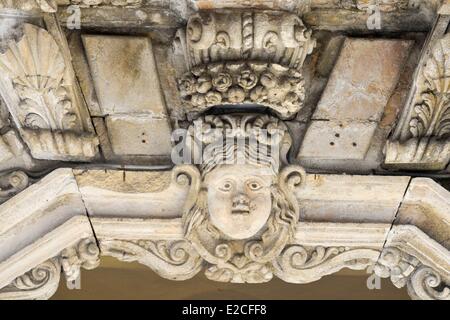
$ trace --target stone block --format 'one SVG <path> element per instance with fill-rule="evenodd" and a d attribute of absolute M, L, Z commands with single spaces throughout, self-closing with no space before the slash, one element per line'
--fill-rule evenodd
<path fill-rule="evenodd" d="M 160 115 L 166 113 L 163 97 L 161 91 L 150 39 L 145 37 L 115 36 L 83 35 L 82 38 L 100 107 L 104 115 L 122 113 L 147 113 Z"/>
<path fill-rule="evenodd" d="M 349 222 L 360 223 L 392 223 L 405 193 L 410 178 L 405 176 L 390 177 L 386 176 L 335 175 L 326 175 L 308 174 L 305 183 L 301 187 L 296 189 L 296 196 L 298 200 L 300 208 L 300 221 L 323 222 L 336 222 L 345 223 Z"/>
<path fill-rule="evenodd" d="M 114 154 L 121 156 L 131 155 L 140 156 L 151 156 L 170 155 L 171 151 L 171 129 L 167 119 L 154 119 L 153 117 L 144 115 L 134 116 L 124 115 L 106 116 L 106 125 Z"/>
<path fill-rule="evenodd" d="M 372 137 L 377 126 L 375 122 L 355 122 L 341 123 L 333 121 L 312 121 L 307 131 L 298 155 L 298 159 L 308 159 L 312 158 L 319 159 L 333 159 L 337 160 L 354 159 L 363 160 L 370 146 Z"/>
<path fill-rule="evenodd" d="M 370 120 L 377 121 L 381 118 L 385 106 L 396 85 L 403 66 L 408 56 L 412 41 L 402 40 L 387 40 L 355 39 L 347 38 L 344 43 L 340 55 L 331 75 L 326 88 L 314 114 L 312 119 L 359 120 Z"/>

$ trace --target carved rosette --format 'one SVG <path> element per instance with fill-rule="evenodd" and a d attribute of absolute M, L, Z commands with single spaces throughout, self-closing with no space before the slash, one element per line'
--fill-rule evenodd
<path fill-rule="evenodd" d="M 189 112 L 198 113 L 214 105 L 247 104 L 261 105 L 270 108 L 280 117 L 284 119 L 290 118 L 302 108 L 304 99 L 304 82 L 300 71 L 307 55 L 311 53 L 315 45 L 315 41 L 299 17 L 290 13 L 270 11 L 226 10 L 211 12 L 201 12 L 191 17 L 188 22 L 185 34 L 180 35 L 189 72 L 179 79 L 179 86 L 182 99 Z"/>
<path fill-rule="evenodd" d="M 375 266 L 374 270 L 377 275 L 384 278 L 390 278 L 392 282 L 396 287 L 401 288 L 407 286 L 408 293 L 413 299 L 428 300 L 450 300 L 450 289 L 449 284 L 442 280 L 441 275 L 430 267 L 424 265 L 416 258 L 394 247 L 389 247 L 384 249 L 380 256 L 379 260 Z"/>
<path fill-rule="evenodd" d="M 98 140 L 93 131 L 90 119 L 83 116 L 85 107 L 76 96 L 74 86 L 68 72 L 65 59 L 58 45 L 52 36 L 46 30 L 30 24 L 23 24 L 23 37 L 17 42 L 10 42 L 9 48 L 5 53 L 0 55 L 0 69 L 3 73 L 3 83 L 5 100 L 22 136 L 29 147 L 33 156 L 39 159 L 70 160 L 89 160 L 96 156 Z"/>

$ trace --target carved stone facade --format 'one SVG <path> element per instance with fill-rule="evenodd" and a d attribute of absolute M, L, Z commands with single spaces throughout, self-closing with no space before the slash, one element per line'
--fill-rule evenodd
<path fill-rule="evenodd" d="M 450 9 L 441 1 L 349 1 L 275 1 L 181 0 L 177 1 L 97 0 L 0 0 L 0 59 L 0 299 L 48 299 L 56 293 L 62 273 L 69 288 L 78 288 L 82 272 L 100 267 L 101 255 L 145 265 L 163 278 L 181 281 L 202 273 L 212 281 L 239 283 L 267 283 L 275 277 L 294 284 L 310 283 L 345 269 L 358 270 L 373 269 L 377 277 L 389 278 L 396 287 L 405 288 L 412 299 L 450 299 L 450 183 L 449 35 Z M 370 29 L 371 11 L 383 13 L 380 29 Z"/>
<path fill-rule="evenodd" d="M 60 47 L 50 33 L 43 29 L 30 24 L 24 24 L 22 37 L 18 43 L 10 42 L 9 48 L 0 58 L 0 67 L 3 76 L 1 84 L 6 102 L 16 125 L 35 158 L 40 159 L 63 160 L 87 160 L 96 157 L 98 140 L 94 134 L 90 119 L 83 118 L 87 110 L 81 110 L 84 106 L 81 101 L 81 97 L 77 95 L 74 75 L 70 75 L 66 63 L 71 63 L 64 58 Z"/>
<path fill-rule="evenodd" d="M 293 14 L 275 12 L 226 11 L 222 12 L 204 12 L 190 17 L 186 29 L 186 34 L 179 32 L 179 41 L 184 53 L 189 72 L 183 76 L 179 82 L 181 98 L 188 109 L 198 113 L 216 105 L 237 104 L 255 104 L 267 107 L 273 110 L 282 118 L 289 118 L 296 114 L 302 107 L 305 97 L 304 81 L 300 71 L 307 55 L 311 53 L 315 45 L 315 41 L 311 36 L 311 31 L 306 28 L 300 18 Z"/>

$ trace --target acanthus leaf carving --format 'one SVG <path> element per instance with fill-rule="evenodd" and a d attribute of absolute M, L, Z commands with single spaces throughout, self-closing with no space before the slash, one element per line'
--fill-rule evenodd
<path fill-rule="evenodd" d="M 322 247 L 324 246 L 308 247 L 294 244 L 284 249 L 280 256 L 276 259 L 275 268 L 275 274 L 280 278 L 288 282 L 295 283 L 307 283 L 319 280 L 322 277 L 336 272 L 344 268 L 349 268 L 355 270 L 362 270 L 374 264 L 378 258 L 379 252 L 373 249 L 337 247 Z"/>
<path fill-rule="evenodd" d="M 64 86 L 63 80 L 65 69 L 65 62 L 57 44 L 50 34 L 43 29 L 25 23 L 22 39 L 17 43 L 11 42 L 10 49 L 0 57 L 0 68 L 10 76 L 14 88 L 19 96 L 20 102 L 18 114 L 22 126 L 34 129 L 63 130 L 79 130 L 82 125 L 73 111 L 73 107 L 67 94 L 67 90 Z"/>
<path fill-rule="evenodd" d="M 393 136 L 387 143 L 385 152 L 386 156 L 385 164 L 389 165 L 415 169 L 437 170 L 445 168 L 450 159 L 450 83 L 449 52 L 450 34 L 445 34 L 442 38 L 438 39 L 430 49 L 430 52 L 420 69 L 416 80 L 416 84 L 413 88 L 411 101 L 407 105 Z"/>
<path fill-rule="evenodd" d="M 448 44 L 450 40 L 450 34 L 436 44 L 430 57 L 423 71 L 424 82 L 421 97 L 423 101 L 415 106 L 414 111 L 415 116 L 410 120 L 410 131 L 414 137 L 427 137 L 434 136 L 438 138 L 445 138 L 450 132 L 450 70 L 448 58 L 449 52 Z"/>
<path fill-rule="evenodd" d="M 102 254 L 114 257 L 122 261 L 131 262 L 136 261 L 149 267 L 162 277 L 173 280 L 185 280 L 193 277 L 199 272 L 202 266 L 203 260 L 191 246 L 188 242 L 184 241 L 148 240 L 132 240 L 102 239 L 100 243 Z"/>
<path fill-rule="evenodd" d="M 50 33 L 43 29 L 30 24 L 23 24 L 23 37 L 18 42 L 10 41 L 8 50 L 0 56 L 0 68 L 4 73 L 3 94 L 8 96 L 8 106 L 14 120 L 20 132 L 35 158 L 42 159 L 69 160 L 88 160 L 94 158 L 97 152 L 98 139 L 95 135 L 89 123 L 90 119 L 83 119 L 81 109 L 85 107 L 76 102 L 74 88 L 69 79 L 67 65 L 71 61 L 66 61 L 58 45 Z M 5 88 L 12 88 L 7 93 Z"/>

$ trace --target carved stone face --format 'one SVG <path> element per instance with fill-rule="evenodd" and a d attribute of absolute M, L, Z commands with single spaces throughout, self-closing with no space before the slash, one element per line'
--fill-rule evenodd
<path fill-rule="evenodd" d="M 216 168 L 207 174 L 205 178 L 205 182 L 207 189 L 207 195 L 208 209 L 211 223 L 228 237 L 238 240 L 242 239 L 246 239 L 255 235 L 266 223 L 270 215 L 272 203 L 271 194 L 271 186 L 274 181 L 273 175 L 262 174 L 261 167 L 254 165 L 244 164 L 246 165 L 226 165 Z"/>

